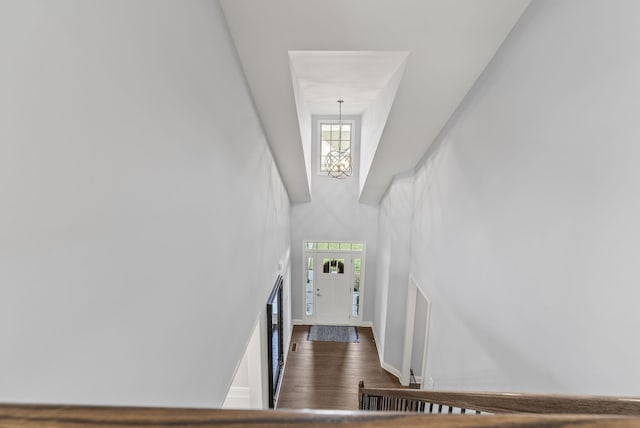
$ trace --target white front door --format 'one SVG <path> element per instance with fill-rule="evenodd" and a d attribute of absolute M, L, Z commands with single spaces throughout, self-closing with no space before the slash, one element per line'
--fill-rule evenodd
<path fill-rule="evenodd" d="M 351 291 L 352 275 L 352 261 L 349 254 L 341 253 L 317 253 L 315 267 L 316 279 L 315 283 L 316 305 L 316 322 L 323 324 L 349 324 L 352 307 L 352 295 Z"/>

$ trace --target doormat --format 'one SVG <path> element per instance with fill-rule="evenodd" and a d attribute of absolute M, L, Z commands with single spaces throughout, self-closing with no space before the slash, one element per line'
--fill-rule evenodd
<path fill-rule="evenodd" d="M 336 342 L 359 343 L 359 338 L 357 328 L 353 326 L 332 326 L 314 325 L 309 327 L 307 338 L 307 340 L 314 341 Z"/>

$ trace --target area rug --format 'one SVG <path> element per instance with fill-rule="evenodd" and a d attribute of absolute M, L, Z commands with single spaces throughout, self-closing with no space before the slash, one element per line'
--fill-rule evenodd
<path fill-rule="evenodd" d="M 359 338 L 357 328 L 352 326 L 332 326 L 314 325 L 309 327 L 307 338 L 307 340 L 314 341 L 338 342 L 359 343 Z"/>

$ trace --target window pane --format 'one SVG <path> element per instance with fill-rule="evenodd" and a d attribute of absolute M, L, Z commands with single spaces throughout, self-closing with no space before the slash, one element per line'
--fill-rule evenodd
<path fill-rule="evenodd" d="M 363 251 L 363 244 L 355 243 L 353 243 L 352 246 L 352 250 L 355 251 Z"/>
<path fill-rule="evenodd" d="M 313 286 L 313 257 L 308 257 L 306 265 L 307 265 L 306 285 L 306 315 L 313 315 L 313 297 L 314 293 Z"/>
<path fill-rule="evenodd" d="M 340 248 L 340 244 L 335 242 L 332 242 L 328 244 L 329 246 L 329 250 L 339 250 Z"/>
<path fill-rule="evenodd" d="M 354 293 L 353 297 L 353 301 L 352 316 L 354 317 L 358 317 L 359 313 L 359 294 L 355 293 Z"/>
<path fill-rule="evenodd" d="M 345 259 L 337 259 L 323 258 L 323 273 L 338 274 L 344 274 L 344 263 Z"/>
<path fill-rule="evenodd" d="M 340 250 L 349 251 L 351 250 L 351 243 L 340 243 L 339 246 Z"/>
<path fill-rule="evenodd" d="M 352 128 L 351 124 L 344 124 L 340 125 L 336 123 L 330 124 L 322 123 L 320 126 L 320 163 L 319 168 L 321 172 L 327 172 L 327 156 L 330 151 L 342 151 L 349 152 L 352 132 L 351 133 Z"/>
<path fill-rule="evenodd" d="M 352 298 L 352 317 L 359 317 L 359 300 L 360 292 L 361 270 L 361 259 L 356 257 L 353 261 L 354 271 L 354 278 Z"/>
<path fill-rule="evenodd" d="M 324 242 L 318 242 L 317 245 L 317 249 L 320 250 L 328 250 L 328 243 Z"/>

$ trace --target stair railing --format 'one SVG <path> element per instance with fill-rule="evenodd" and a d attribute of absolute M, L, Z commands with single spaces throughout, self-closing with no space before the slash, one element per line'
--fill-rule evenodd
<path fill-rule="evenodd" d="M 571 414 L 640 416 L 640 398 L 628 397 L 554 395 L 482 392 L 460 392 L 391 388 L 365 388 L 364 382 L 360 380 L 359 389 L 359 410 L 371 410 L 401 412 L 414 412 L 434 414 L 493 414 L 516 413 L 551 414 Z"/>

